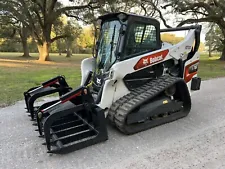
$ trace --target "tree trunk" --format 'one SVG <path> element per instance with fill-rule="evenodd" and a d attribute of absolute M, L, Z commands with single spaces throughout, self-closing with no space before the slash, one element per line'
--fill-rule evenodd
<path fill-rule="evenodd" d="M 222 56 L 221 54 L 220 60 L 225 61 L 225 45 L 224 43 L 223 47 Z"/>
<path fill-rule="evenodd" d="M 31 57 L 29 54 L 29 50 L 27 41 L 28 35 L 27 30 L 24 26 L 20 29 L 22 30 L 19 32 L 22 44 L 23 49 L 23 53 L 25 53 L 21 56 L 24 57 Z"/>
<path fill-rule="evenodd" d="M 210 36 L 209 49 L 209 57 L 212 57 L 212 30 L 210 30 L 211 32 Z M 212 29 L 212 28 L 211 27 L 211 29 Z"/>
<path fill-rule="evenodd" d="M 61 57 L 62 53 L 61 40 L 60 39 L 56 41 L 57 46 L 59 55 L 60 55 Z M 56 35 L 57 35 L 57 34 L 56 33 Z"/>
<path fill-rule="evenodd" d="M 67 53 L 66 57 L 71 57 L 71 53 L 70 49 L 67 49 Z"/>
<path fill-rule="evenodd" d="M 71 57 L 71 53 L 70 46 L 71 46 L 69 40 L 67 40 L 66 45 L 67 49 L 67 53 L 66 57 Z"/>
<path fill-rule="evenodd" d="M 58 50 L 60 57 L 62 54 L 62 49 L 61 44 L 61 40 L 59 38 L 58 43 Z"/>
<path fill-rule="evenodd" d="M 211 41 L 209 44 L 209 57 L 212 57 L 212 52 Z"/>
<path fill-rule="evenodd" d="M 29 50 L 28 46 L 27 39 L 23 41 L 22 39 L 23 53 L 25 53 L 21 56 L 24 57 L 31 57 L 29 54 Z"/>
<path fill-rule="evenodd" d="M 43 42 L 43 45 L 39 44 L 38 45 L 39 57 L 39 61 L 49 61 L 50 60 L 49 55 L 50 43 L 47 42 Z"/>

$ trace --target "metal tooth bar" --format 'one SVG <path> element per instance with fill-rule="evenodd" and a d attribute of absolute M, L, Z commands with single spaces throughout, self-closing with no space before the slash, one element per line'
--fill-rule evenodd
<path fill-rule="evenodd" d="M 55 144 L 55 145 L 58 149 L 62 149 L 63 147 L 63 145 L 61 141 L 56 141 Z M 57 140 L 58 140 L 58 139 L 57 135 L 53 134 L 52 136 L 52 140 Z M 49 131 L 53 132 L 52 129 Z"/>
<path fill-rule="evenodd" d="M 73 116 L 69 115 L 71 116 L 67 116 L 59 119 L 53 123 L 54 127 L 55 125 L 59 125 L 65 122 L 66 121 L 72 121 L 77 120 L 77 116 L 76 118 L 73 114 Z"/>
<path fill-rule="evenodd" d="M 94 130 L 86 129 L 88 130 L 84 130 L 70 135 L 66 135 L 66 136 L 55 139 L 53 136 L 52 139 L 51 143 L 53 143 L 57 141 L 60 141 L 65 142 L 63 141 L 67 142 L 71 142 L 76 141 L 81 139 L 79 138 L 83 136 L 84 139 L 86 135 L 84 134 L 92 131 Z"/>
<path fill-rule="evenodd" d="M 84 119 L 76 113 L 73 113 L 81 120 L 93 130 L 98 133 L 98 131 L 90 124 Z"/>
<path fill-rule="evenodd" d="M 31 125 L 36 126 L 37 126 L 39 125 L 35 122 Z"/>
<path fill-rule="evenodd" d="M 61 125 L 54 126 L 50 127 L 55 131 L 58 131 L 63 129 L 68 128 L 82 124 L 84 123 L 80 120 L 76 120 L 74 121 L 66 122 L 61 124 Z"/>
<path fill-rule="evenodd" d="M 62 134 L 65 133 L 66 133 L 73 130 L 79 130 L 81 128 L 86 126 L 88 129 L 88 126 L 84 124 L 82 124 L 75 126 L 71 127 L 56 131 L 54 131 L 50 134 L 56 134 L 57 136 Z"/>
<path fill-rule="evenodd" d="M 94 139 L 97 135 L 93 135 L 93 136 L 86 137 L 75 141 L 73 142 L 68 143 L 63 145 L 64 147 L 68 147 L 72 145 L 76 144 L 87 141 L 88 140 Z"/>
<path fill-rule="evenodd" d="M 58 127 L 56 126 L 61 126 L 63 124 L 71 123 L 77 121 L 79 121 L 79 119 L 73 119 L 67 120 L 65 119 L 60 122 L 60 124 L 57 120 L 57 123 L 53 123 L 53 125 L 51 126 Z"/>
<path fill-rule="evenodd" d="M 61 148 L 57 147 L 57 144 L 56 147 L 56 148 L 50 149 L 52 150 L 47 152 L 49 153 L 56 153 L 62 151 L 60 150 L 64 151 L 63 150 L 68 148 L 71 149 L 70 147 L 71 147 L 81 144 L 85 144 L 85 142 L 92 140 L 96 138 L 96 135 L 88 137 L 75 141 L 75 142 L 68 143 L 63 145 L 63 148 Z"/>
<path fill-rule="evenodd" d="M 92 130 L 88 130 L 90 131 L 84 131 L 78 134 L 79 135 L 72 136 L 68 139 L 65 139 L 61 140 L 64 145 L 69 144 L 77 144 L 77 142 L 79 142 L 81 140 L 89 140 L 94 138 L 98 136 L 98 134 Z"/>

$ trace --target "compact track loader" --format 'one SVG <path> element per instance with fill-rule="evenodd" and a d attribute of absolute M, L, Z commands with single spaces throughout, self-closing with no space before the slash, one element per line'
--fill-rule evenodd
<path fill-rule="evenodd" d="M 106 117 L 117 128 L 123 133 L 128 134 L 133 134 L 187 116 L 191 108 L 191 92 L 200 89 L 201 80 L 197 75 L 199 60 L 199 55 L 198 50 L 200 42 L 201 25 L 166 29 L 160 29 L 160 25 L 158 21 L 152 18 L 119 12 L 121 13 L 112 13 L 99 17 L 101 24 L 100 33 L 96 46 L 96 53 L 94 57 L 84 59 L 81 64 L 81 68 L 82 78 L 80 87 L 73 89 L 70 88 L 62 76 L 57 77 L 42 84 L 41 86 L 33 88 L 24 93 L 27 109 L 31 114 L 32 118 L 36 117 L 39 132 L 41 136 L 45 138 L 48 152 L 53 153 L 64 153 L 83 148 L 108 139 L 106 124 Z M 183 31 L 188 29 L 188 33 L 184 40 L 174 45 L 161 41 L 160 34 L 165 32 L 178 31 Z M 60 97 L 57 99 L 35 108 L 33 105 L 35 100 L 40 97 L 54 92 L 58 92 Z"/>

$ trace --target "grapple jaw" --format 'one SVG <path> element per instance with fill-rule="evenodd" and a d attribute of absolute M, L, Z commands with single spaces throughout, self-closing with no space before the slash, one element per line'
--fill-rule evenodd
<path fill-rule="evenodd" d="M 27 112 L 31 114 L 30 115 L 33 121 L 35 118 L 35 111 L 37 111 L 39 107 L 35 107 L 34 104 L 34 103 L 38 98 L 56 93 L 58 93 L 60 97 L 61 96 L 66 93 L 70 91 L 71 89 L 66 82 L 65 78 L 62 76 L 58 76 L 56 77 L 51 79 L 45 82 L 44 82 L 39 86 L 30 88 L 30 89 L 25 92 L 24 91 L 24 96 Z"/>
<path fill-rule="evenodd" d="M 62 97 L 60 99 L 58 102 L 53 102 L 53 105 L 42 110 L 37 113 L 37 118 L 39 129 L 39 133 L 44 135 L 47 147 L 49 153 L 66 153 L 86 147 L 106 140 L 108 139 L 106 124 L 106 120 L 104 114 L 104 110 L 97 106 L 94 102 L 92 97 L 87 88 L 81 87 L 68 93 Z"/>

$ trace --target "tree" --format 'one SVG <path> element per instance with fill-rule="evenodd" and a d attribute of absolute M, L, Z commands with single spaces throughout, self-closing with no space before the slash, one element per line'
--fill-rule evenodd
<path fill-rule="evenodd" d="M 16 20 L 13 18 L 7 16 L 7 13 L 1 13 L 0 17 L 1 27 L 1 31 L 0 33 L 2 37 L 7 38 L 14 38 L 17 32 L 19 34 L 21 43 L 22 43 L 23 51 L 24 55 L 23 53 L 22 57 L 30 57 L 29 52 L 28 44 L 27 41 L 29 34 L 26 26 L 23 25 L 20 21 Z"/>
<path fill-rule="evenodd" d="M 217 25 L 221 32 L 221 40 L 223 48 L 222 50 L 222 54 L 220 58 L 221 60 L 225 60 L 225 15 L 224 10 L 225 12 L 225 7 L 224 0 L 206 0 L 208 1 L 198 0 L 193 1 L 187 0 L 181 0 L 183 1 L 175 0 L 165 0 L 163 1 L 167 4 L 163 6 L 164 10 L 169 8 L 173 10 L 171 11 L 174 12 L 183 16 L 190 17 L 179 21 L 181 22 L 177 25 L 180 26 L 187 24 L 193 23 L 206 22 L 214 23 Z"/>
<path fill-rule="evenodd" d="M 88 27 L 84 27 L 81 34 L 80 35 L 77 40 L 77 43 L 79 47 L 83 49 L 88 48 L 92 48 L 93 46 L 94 39 L 93 30 L 91 29 L 94 29 L 90 26 L 86 26 Z"/>
<path fill-rule="evenodd" d="M 55 21 L 55 22 L 53 26 L 53 30 L 56 36 L 58 36 L 62 34 L 63 32 L 63 28 L 64 24 L 63 19 L 65 18 L 61 17 L 59 18 Z M 57 40 L 56 39 L 56 44 L 58 51 L 59 55 L 63 54 L 62 53 L 62 49 L 63 51 L 62 46 L 62 40 L 61 38 Z"/>
<path fill-rule="evenodd" d="M 223 45 L 221 37 L 223 37 L 222 33 L 220 29 L 217 25 L 213 24 L 209 26 L 211 27 L 210 28 L 209 30 L 206 34 L 205 41 L 206 39 L 206 46 L 208 46 L 209 50 L 209 57 L 213 56 L 210 54 L 214 51 L 221 52 L 223 51 Z"/>
<path fill-rule="evenodd" d="M 88 1 L 87 0 L 83 1 L 78 1 L 74 0 L 74 5 L 68 6 L 64 6 L 57 0 L 29 0 L 31 1 L 25 0 L 0 0 L 0 10 L 7 14 L 10 17 L 15 18 L 15 20 L 19 20 L 25 27 L 29 29 L 36 41 L 39 53 L 39 60 L 44 61 L 49 59 L 49 51 L 51 43 L 59 39 L 68 36 L 66 35 L 59 35 L 51 39 L 51 33 L 54 22 L 63 14 L 73 10 L 78 12 L 80 10 L 84 11 L 96 7 L 92 6 L 98 3 L 92 0 Z"/>
<path fill-rule="evenodd" d="M 77 21 L 72 18 L 68 18 L 64 15 L 61 17 L 60 17 L 54 25 L 53 28 L 53 33 L 55 33 L 57 37 L 57 35 L 62 34 L 66 35 L 66 37 L 62 39 L 58 39 L 56 42 L 56 45 L 59 53 L 61 56 L 62 51 L 66 51 L 62 48 L 66 49 L 67 53 L 66 57 L 70 57 L 72 54 L 72 46 L 75 41 L 81 33 L 82 32 L 82 28 L 81 27 L 78 23 Z"/>
<path fill-rule="evenodd" d="M 81 29 L 82 30 L 78 23 L 77 22 L 69 21 L 68 22 L 64 29 L 65 33 L 68 36 L 65 38 L 67 53 L 66 57 L 71 57 L 72 53 L 72 49 L 71 48 L 73 43 L 78 37 L 81 33 Z"/>

